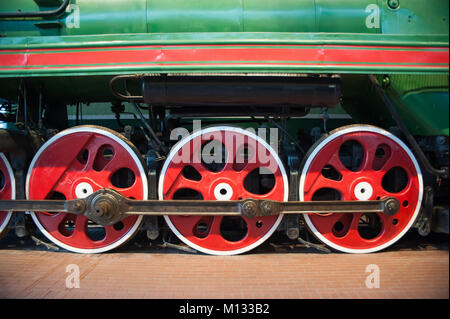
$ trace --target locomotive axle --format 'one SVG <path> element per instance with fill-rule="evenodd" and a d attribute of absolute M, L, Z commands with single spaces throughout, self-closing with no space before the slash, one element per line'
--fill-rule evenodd
<path fill-rule="evenodd" d="M 0 211 L 31 211 L 64 212 L 79 215 L 84 215 L 89 219 L 103 226 L 113 225 L 129 215 L 181 215 L 185 216 L 189 215 L 214 216 L 220 215 L 231 216 L 243 216 L 249 218 L 283 214 L 318 213 L 316 214 L 347 213 L 382 213 L 392 217 L 400 210 L 400 203 L 396 198 L 388 197 L 380 200 L 364 201 L 315 201 L 303 202 L 299 201 L 283 202 L 271 200 L 261 200 L 249 199 L 224 201 L 206 200 L 137 200 L 129 199 L 112 189 L 101 189 L 83 199 L 65 200 L 0 200 Z"/>

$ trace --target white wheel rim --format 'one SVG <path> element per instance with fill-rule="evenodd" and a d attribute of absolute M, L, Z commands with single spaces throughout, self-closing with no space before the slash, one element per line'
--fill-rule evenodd
<path fill-rule="evenodd" d="M 11 181 L 11 199 L 16 199 L 16 195 L 15 182 L 14 174 L 11 166 L 5 155 L 2 153 L 0 153 L 0 160 L 2 160 L 5 164 L 7 171 L 8 174 Z M 5 219 L 0 226 L 0 234 L 4 231 L 12 217 L 12 212 L 8 212 Z M 7 178 L 7 176 L 4 177 Z"/>

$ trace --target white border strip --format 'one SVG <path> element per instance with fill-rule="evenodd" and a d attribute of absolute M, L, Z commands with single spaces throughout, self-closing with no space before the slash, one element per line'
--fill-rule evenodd
<path fill-rule="evenodd" d="M 78 119 L 81 121 L 86 120 L 114 120 L 116 119 L 115 115 L 84 115 Z M 308 114 L 304 116 L 292 117 L 290 119 L 322 119 L 322 114 Z M 351 115 L 345 114 L 328 114 L 330 119 L 352 119 Z M 120 120 L 132 120 L 136 118 L 132 115 L 128 114 L 124 114 L 120 116 Z M 76 115 L 68 115 L 68 120 L 76 120 Z M 201 117 L 206 119 L 211 118 L 218 118 L 231 119 L 228 117 L 220 116 L 222 117 Z M 252 118 L 249 116 L 239 116 L 238 118 Z M 144 114 L 144 118 L 149 119 L 148 115 Z M 259 116 L 254 117 L 263 119 L 265 117 Z"/>

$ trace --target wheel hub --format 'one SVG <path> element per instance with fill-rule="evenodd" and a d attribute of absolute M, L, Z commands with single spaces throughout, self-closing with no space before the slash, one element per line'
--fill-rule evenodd
<path fill-rule="evenodd" d="M 228 183 L 224 182 L 219 182 L 214 188 L 213 186 L 214 192 L 214 196 L 216 200 L 230 200 L 233 196 L 233 190 L 232 186 Z"/>
<path fill-rule="evenodd" d="M 94 192 L 94 188 L 92 187 L 90 183 L 86 182 L 78 182 L 80 183 L 76 184 L 75 190 L 75 194 L 76 198 L 84 198 L 90 195 Z"/>
<path fill-rule="evenodd" d="M 373 193 L 373 188 L 370 182 L 364 181 L 360 181 L 356 183 L 356 184 L 353 188 L 353 192 L 355 199 L 360 200 L 369 200 L 371 199 L 374 192 Z"/>

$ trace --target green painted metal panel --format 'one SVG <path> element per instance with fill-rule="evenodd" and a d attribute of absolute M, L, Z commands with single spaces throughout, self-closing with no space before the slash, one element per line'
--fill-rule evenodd
<path fill-rule="evenodd" d="M 395 99 L 393 100 L 399 114 L 405 122 L 409 129 L 416 135 L 449 135 L 449 79 L 448 75 L 427 76 L 389 75 L 389 87 L 386 92 L 391 96 L 394 94 L 400 98 L 401 103 L 395 103 Z"/>
<path fill-rule="evenodd" d="M 116 34 L 125 33 L 143 33 L 147 32 L 145 11 L 146 7 L 146 0 L 113 0 L 103 1 L 81 0 L 72 1 L 69 13 L 63 18 L 65 27 L 60 35 Z M 79 22 L 75 19 L 79 11 Z"/>
<path fill-rule="evenodd" d="M 382 23 L 382 33 L 387 34 L 411 34 L 415 35 L 428 34 L 448 34 L 449 30 L 449 0 L 434 0 L 430 1 L 418 0 L 399 0 L 400 5 L 398 9 L 391 9 L 388 5 L 388 1 L 381 1 L 382 11 L 382 15 L 381 19 Z"/>
<path fill-rule="evenodd" d="M 334 33 L 338 32 L 361 33 L 405 34 L 448 34 L 448 0 L 401 0 L 398 9 L 389 8 L 388 1 L 380 0 L 216 0 L 198 0 L 194 1 L 180 0 L 72 0 L 65 13 L 58 17 L 42 19 L 0 19 L 0 36 L 75 35 L 131 33 L 214 32 L 321 32 Z M 0 1 L 0 12 L 49 10 L 56 8 L 39 6 L 36 2 L 27 0 Z M 40 28 L 34 24 L 41 21 L 60 22 L 61 28 Z"/>
<path fill-rule="evenodd" d="M 193 1 L 177 0 L 168 1 L 154 0 L 147 0 L 147 16 L 148 32 L 155 33 L 188 32 L 238 32 L 243 31 L 242 11 L 241 0 L 216 1 L 202 0 Z"/>
<path fill-rule="evenodd" d="M 376 0 L 358 1 L 336 0 L 315 0 L 316 14 L 316 27 L 318 32 L 341 32 L 364 33 L 380 33 L 381 27 L 381 12 L 379 2 L 381 2 Z"/>
<path fill-rule="evenodd" d="M 246 32 L 317 32 L 315 21 L 316 17 L 314 1 L 304 1 L 286 0 L 282 1 L 260 0 L 248 0 L 243 2 L 243 12 L 242 16 L 244 29 L 242 29 Z M 267 13 L 272 12 L 272 14 Z"/>
<path fill-rule="evenodd" d="M 448 75 L 402 75 L 389 75 L 389 84 L 386 90 L 400 116 L 404 121 L 410 132 L 414 135 L 430 136 L 441 135 L 449 135 L 449 92 L 448 88 L 449 84 Z M 396 125 L 383 103 L 370 84 L 368 77 L 361 75 L 348 75 L 343 78 L 343 86 L 344 98 L 343 107 L 358 123 L 367 123 L 386 128 Z M 377 80 L 382 84 L 385 77 L 380 75 Z"/>
<path fill-rule="evenodd" d="M 405 95 L 402 99 L 403 105 L 404 107 L 397 106 L 400 115 L 412 132 L 416 135 L 449 135 L 449 95 L 448 91 L 431 91 Z"/>

